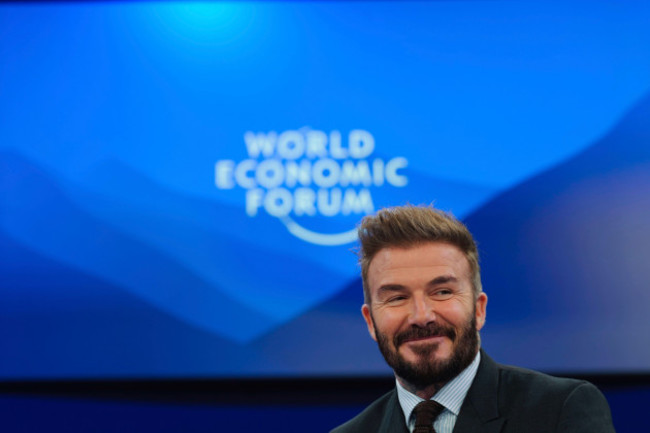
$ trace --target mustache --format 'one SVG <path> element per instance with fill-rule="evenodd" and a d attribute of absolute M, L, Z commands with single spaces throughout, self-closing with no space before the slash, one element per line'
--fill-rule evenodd
<path fill-rule="evenodd" d="M 399 333 L 394 336 L 393 341 L 396 348 L 407 341 L 438 336 L 446 336 L 453 342 L 456 338 L 456 332 L 452 327 L 448 327 L 435 323 L 431 323 L 424 327 L 416 326 L 412 326 L 406 330 Z"/>

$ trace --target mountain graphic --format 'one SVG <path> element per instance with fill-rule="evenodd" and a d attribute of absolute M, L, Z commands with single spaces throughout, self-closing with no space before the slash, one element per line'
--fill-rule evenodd
<path fill-rule="evenodd" d="M 171 256 L 137 239 L 81 209 L 69 198 L 70 186 L 16 152 L 2 152 L 0 156 L 0 181 L 2 185 L 0 237 L 0 289 L 3 301 L 0 305 L 0 319 L 6 332 L 0 335 L 0 345 L 5 353 L 12 353 L 0 360 L 0 371 L 8 377 L 136 377 L 238 375 L 254 358 L 253 347 L 240 340 L 269 331 L 278 323 L 224 295 L 219 287 L 209 284 Z M 327 271 L 295 257 L 290 257 L 221 235 L 216 241 L 229 252 L 231 259 L 242 254 L 242 261 L 229 269 L 237 275 L 237 266 L 244 266 L 249 274 L 266 275 L 265 263 L 255 264 L 248 259 L 248 255 L 264 256 L 270 262 L 289 262 L 306 271 L 304 276 L 310 284 L 324 284 L 333 279 Z M 166 194 L 131 173 L 126 177 L 138 192 L 191 212 L 202 211 L 207 218 L 234 212 L 218 205 Z M 129 285 L 133 281 L 106 273 L 106 269 L 119 269 L 129 275 L 139 276 L 146 285 L 143 289 Z M 163 225 L 168 221 L 154 216 L 147 222 Z M 24 241 L 25 237 L 38 240 L 37 247 Z M 200 238 L 200 230 L 195 229 L 191 237 Z M 283 278 L 275 278 L 277 284 L 283 284 Z"/>
<path fill-rule="evenodd" d="M 207 283 L 170 257 L 96 219 L 77 207 L 57 184 L 57 180 L 15 153 L 6 153 L 1 156 L 3 193 L 3 229 L 8 237 L 23 245 L 30 241 L 37 244 L 41 252 L 85 271 L 115 282 L 123 289 L 131 292 L 164 310 L 175 313 L 194 325 L 227 335 L 229 330 L 212 326 L 211 315 L 230 317 L 234 322 L 239 317 L 247 317 L 247 323 L 252 333 L 257 328 L 269 326 L 271 320 L 225 296 L 219 288 Z M 190 307 L 196 297 L 204 300 L 201 308 L 194 306 L 192 316 L 182 315 L 183 310 Z"/>

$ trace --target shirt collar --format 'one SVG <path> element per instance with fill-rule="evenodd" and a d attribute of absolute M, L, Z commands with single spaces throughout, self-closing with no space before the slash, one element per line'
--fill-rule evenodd
<path fill-rule="evenodd" d="M 442 405 L 457 417 L 463 402 L 477 372 L 480 361 L 480 350 L 472 362 L 462 372 L 449 382 L 442 387 L 431 399 Z M 425 400 L 408 391 L 396 380 L 396 386 L 398 395 L 398 399 L 408 425 L 411 414 L 416 405 Z"/>

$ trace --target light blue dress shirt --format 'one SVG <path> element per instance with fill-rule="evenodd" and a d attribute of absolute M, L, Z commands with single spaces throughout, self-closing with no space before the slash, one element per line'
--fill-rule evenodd
<path fill-rule="evenodd" d="M 464 369 L 461 373 L 441 388 L 431 399 L 446 407 L 434 422 L 434 428 L 437 433 L 451 433 L 454 427 L 463 402 L 470 387 L 475 377 L 480 361 L 480 351 L 469 366 Z M 425 400 L 408 391 L 396 380 L 398 397 L 399 402 L 404 414 L 409 432 L 413 432 L 415 423 L 415 419 L 411 415 L 416 405 Z"/>

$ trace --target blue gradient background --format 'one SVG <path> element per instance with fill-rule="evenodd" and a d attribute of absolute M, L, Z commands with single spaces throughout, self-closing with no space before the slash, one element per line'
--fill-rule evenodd
<path fill-rule="evenodd" d="M 497 360 L 549 371 L 578 372 L 647 372 L 650 364 L 650 329 L 646 313 L 650 300 L 650 59 L 650 5 L 643 2 L 457 2 L 66 3 L 0 4 L 0 353 L 0 379 L 229 376 L 372 375 L 388 372 L 360 317 L 361 286 L 351 244 L 334 247 L 315 246 L 293 237 L 279 220 L 262 212 L 252 219 L 244 213 L 244 189 L 220 190 L 213 185 L 216 160 L 247 158 L 243 133 L 293 130 L 308 127 L 322 131 L 363 129 L 373 133 L 378 157 L 406 156 L 409 186 L 373 188 L 374 206 L 434 202 L 465 220 L 480 244 L 485 289 L 490 299 L 482 345 Z M 327 233 L 351 229 L 361 215 L 313 219 L 306 223 Z"/>

